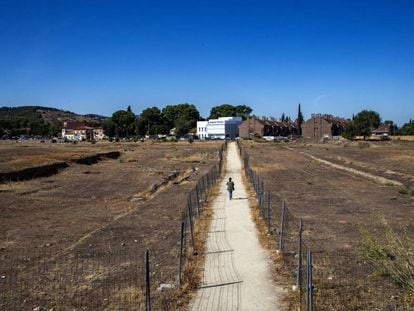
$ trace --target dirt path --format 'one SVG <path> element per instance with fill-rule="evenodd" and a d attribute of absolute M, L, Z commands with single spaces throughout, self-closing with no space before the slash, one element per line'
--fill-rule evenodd
<path fill-rule="evenodd" d="M 401 182 L 394 180 L 389 179 L 381 176 L 376 175 L 349 167 L 348 167 L 334 163 L 330 161 L 325 160 L 321 158 L 317 157 L 305 152 L 300 152 L 303 154 L 309 157 L 314 160 L 319 162 L 336 169 L 343 171 L 372 180 L 376 182 L 384 185 L 388 185 L 403 186 Z"/>
<path fill-rule="evenodd" d="M 226 175 L 220 186 L 220 191 L 213 204 L 214 216 L 208 235 L 207 241 L 206 258 L 202 282 L 196 296 L 190 304 L 190 310 L 281 310 L 281 299 L 283 295 L 283 290 L 272 283 L 270 268 L 270 254 L 259 245 L 257 229 L 251 217 L 246 188 L 242 182 L 242 165 L 235 143 L 230 143 L 228 149 Z M 233 178 L 235 185 L 235 190 L 233 200 L 229 200 L 226 195 L 226 183 L 229 177 Z"/>

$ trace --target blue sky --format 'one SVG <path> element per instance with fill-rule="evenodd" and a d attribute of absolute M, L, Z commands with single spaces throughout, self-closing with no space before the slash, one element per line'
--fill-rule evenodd
<path fill-rule="evenodd" d="M 0 106 L 40 105 L 51 106 L 80 113 L 94 113 L 107 115 L 131 105 L 134 112 L 139 113 L 145 108 L 186 102 L 196 104 L 202 115 L 207 116 L 211 107 L 224 103 L 236 105 L 243 104 L 251 106 L 255 115 L 279 116 L 284 112 L 295 118 L 299 101 L 306 118 L 312 113 L 328 113 L 348 118 L 363 109 L 377 110 L 383 119 L 392 119 L 400 126 L 414 116 L 414 4 L 411 0 L 343 1 L 203 1 L 83 1 L 0 0 Z"/>

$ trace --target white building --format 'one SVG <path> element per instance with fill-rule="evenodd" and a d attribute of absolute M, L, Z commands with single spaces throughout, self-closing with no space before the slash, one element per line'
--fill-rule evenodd
<path fill-rule="evenodd" d="M 63 129 L 62 127 L 61 137 L 70 141 L 83 140 L 91 141 L 100 140 L 106 139 L 107 137 L 104 133 L 103 128 L 99 127 L 92 127 L 88 126 L 81 122 L 64 122 Z"/>
<path fill-rule="evenodd" d="M 206 121 L 197 121 L 197 136 L 201 139 L 223 139 L 228 138 L 233 139 L 237 137 L 239 133 L 238 127 L 242 122 L 242 117 L 220 117 L 217 119 L 213 119 Z"/>

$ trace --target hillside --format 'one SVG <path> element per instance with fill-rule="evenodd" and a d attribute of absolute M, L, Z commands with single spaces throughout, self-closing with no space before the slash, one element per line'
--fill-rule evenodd
<path fill-rule="evenodd" d="M 91 125 L 101 125 L 103 121 L 107 119 L 107 117 L 93 114 L 81 115 L 68 111 L 61 110 L 54 108 L 38 106 L 23 106 L 19 107 L 0 107 L 0 135 L 8 134 L 10 136 L 14 136 L 23 134 L 38 135 L 54 135 L 59 131 L 62 126 L 64 121 L 74 121 L 85 122 Z"/>

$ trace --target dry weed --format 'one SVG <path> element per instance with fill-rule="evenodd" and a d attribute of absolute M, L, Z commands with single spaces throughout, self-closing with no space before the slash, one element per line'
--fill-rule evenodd
<path fill-rule="evenodd" d="M 276 162 L 268 162 L 270 163 L 263 162 L 259 162 L 252 165 L 252 167 L 257 173 L 261 173 L 278 170 L 283 168 L 284 167 L 280 164 Z"/>
<path fill-rule="evenodd" d="M 183 270 L 183 282 L 180 287 L 171 290 L 167 293 L 163 294 L 161 298 L 163 309 L 168 310 L 183 310 L 190 300 L 193 294 L 198 287 L 201 281 L 205 258 L 202 254 L 204 254 L 206 245 L 207 233 L 208 233 L 213 215 L 212 204 L 213 199 L 218 190 L 220 184 L 220 181 L 209 190 L 207 202 L 203 212 L 199 218 L 195 220 L 194 225 L 195 249 L 193 250 L 192 246 L 188 244 L 185 251 L 187 255 L 186 261 Z"/>
<path fill-rule="evenodd" d="M 186 163 L 199 163 L 203 161 L 204 160 L 208 159 L 208 154 L 206 153 L 196 153 L 198 152 L 185 156 L 167 155 L 165 158 L 168 160 L 174 160 Z"/>

